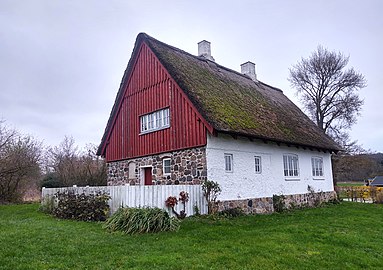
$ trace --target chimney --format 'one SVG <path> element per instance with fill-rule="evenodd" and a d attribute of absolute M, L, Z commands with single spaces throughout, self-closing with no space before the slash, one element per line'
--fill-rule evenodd
<path fill-rule="evenodd" d="M 198 43 L 198 56 L 203 57 L 209 60 L 214 61 L 215 61 L 213 57 L 211 55 L 211 51 L 210 42 L 205 40 L 204 40 Z"/>
<path fill-rule="evenodd" d="M 257 81 L 257 78 L 255 70 L 255 64 L 249 61 L 248 62 L 241 64 L 241 73 L 248 76 L 249 77 L 254 81 Z"/>

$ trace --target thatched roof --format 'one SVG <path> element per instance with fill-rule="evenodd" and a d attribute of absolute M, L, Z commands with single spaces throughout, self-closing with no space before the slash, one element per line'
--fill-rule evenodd
<path fill-rule="evenodd" d="M 195 56 L 159 41 L 141 32 L 136 39 L 135 51 L 142 42 L 146 43 L 179 86 L 186 94 L 205 119 L 216 131 L 266 140 L 286 144 L 333 151 L 340 150 L 339 146 L 319 129 L 297 106 L 286 97 L 281 90 L 259 81 L 255 82 L 248 77 L 218 64 L 203 57 Z M 123 87 L 128 78 L 132 64 L 130 60 L 121 85 Z M 116 104 L 121 97 L 118 96 L 124 92 L 120 89 L 116 99 Z M 111 117 L 116 106 L 115 104 Z"/>

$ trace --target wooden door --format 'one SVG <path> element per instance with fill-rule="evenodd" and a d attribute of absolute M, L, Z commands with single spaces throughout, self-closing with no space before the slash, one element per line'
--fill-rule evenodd
<path fill-rule="evenodd" d="M 152 185 L 152 168 L 150 167 L 146 168 L 144 168 L 144 185 Z"/>

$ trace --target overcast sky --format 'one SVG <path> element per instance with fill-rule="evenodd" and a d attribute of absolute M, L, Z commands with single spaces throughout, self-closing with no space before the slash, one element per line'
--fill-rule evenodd
<path fill-rule="evenodd" d="M 294 92 L 287 80 L 289 68 L 303 57 L 307 58 L 320 44 L 331 50 L 339 51 L 350 56 L 349 66 L 364 74 L 369 84 L 359 94 L 365 101 L 362 113 L 351 132 L 352 137 L 368 149 L 383 152 L 383 75 L 383 0 L 276 1 L 206 1 L 139 1 L 107 0 L 103 1 L 73 0 L 0 0 L 0 119 L 23 133 L 29 134 L 49 145 L 58 145 L 66 135 L 73 136 L 79 146 L 83 146 L 87 143 L 99 144 L 115 98 L 122 76 L 132 52 L 136 37 L 139 32 L 145 32 L 155 38 L 193 54 L 197 54 L 197 43 L 204 39 L 211 42 L 213 56 L 217 63 L 240 72 L 240 64 L 249 61 L 256 62 L 257 79 L 279 88 L 300 107 Z"/>

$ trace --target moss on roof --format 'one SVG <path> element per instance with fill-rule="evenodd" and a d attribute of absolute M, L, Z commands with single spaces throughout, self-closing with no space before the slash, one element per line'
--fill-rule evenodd
<path fill-rule="evenodd" d="M 118 110 L 125 88 L 133 69 L 133 63 L 138 54 L 140 45 L 144 42 L 148 45 L 168 72 L 181 88 L 208 123 L 217 131 L 263 139 L 284 143 L 312 147 L 324 150 L 339 151 L 339 147 L 333 140 L 326 135 L 292 102 L 278 89 L 259 81 L 255 82 L 248 77 L 204 58 L 195 56 L 179 49 L 161 42 L 141 32 L 137 37 L 131 58 L 126 69 L 100 145 L 97 154 L 104 155 L 108 135 L 111 131 L 113 120 Z"/>
<path fill-rule="evenodd" d="M 323 149 L 339 150 L 338 146 L 326 135 L 292 102 L 278 89 L 270 86 L 259 81 L 255 82 L 246 76 L 201 57 L 194 56 L 188 53 L 163 43 L 145 34 L 141 34 L 146 44 L 150 47 L 173 78 L 183 90 L 207 121 L 218 131 L 246 135 L 281 142 L 315 147 Z"/>

